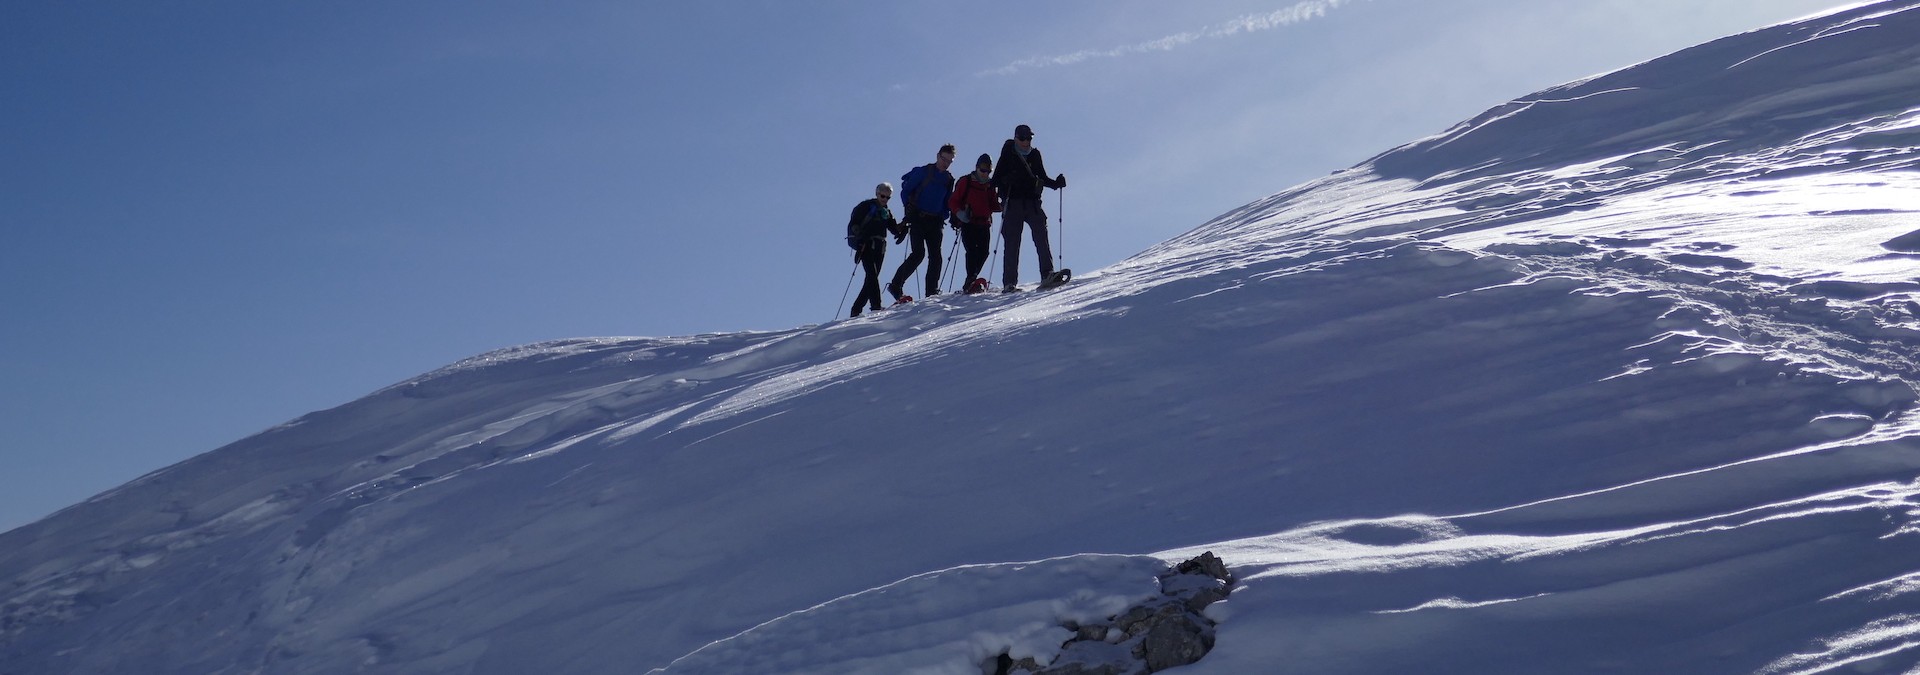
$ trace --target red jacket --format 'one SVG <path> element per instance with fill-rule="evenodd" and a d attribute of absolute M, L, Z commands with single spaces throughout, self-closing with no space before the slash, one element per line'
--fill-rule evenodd
<path fill-rule="evenodd" d="M 976 180 L 975 174 L 971 173 L 958 179 L 948 202 L 949 210 L 957 214 L 963 211 L 968 214 L 968 225 L 990 225 L 992 221 L 992 214 L 1003 210 L 995 189 L 990 182 Z"/>

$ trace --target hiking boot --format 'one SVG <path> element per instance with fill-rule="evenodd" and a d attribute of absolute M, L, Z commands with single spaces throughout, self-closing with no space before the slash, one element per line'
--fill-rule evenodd
<path fill-rule="evenodd" d="M 933 289 L 929 288 L 924 297 L 931 297 L 936 296 L 941 294 L 941 291 L 937 289 Z"/>
<path fill-rule="evenodd" d="M 897 301 L 904 295 L 904 289 L 900 284 L 894 283 L 889 283 L 886 287 L 887 292 Z"/>
<path fill-rule="evenodd" d="M 1017 285 L 1005 285 L 1002 290 L 1003 293 L 1014 293 L 1021 291 Z"/>

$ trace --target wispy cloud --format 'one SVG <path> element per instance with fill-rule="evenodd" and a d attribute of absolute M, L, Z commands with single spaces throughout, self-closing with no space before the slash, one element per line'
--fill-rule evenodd
<path fill-rule="evenodd" d="M 1097 59 L 1116 58 L 1136 54 L 1170 51 L 1195 42 L 1275 29 L 1322 17 L 1332 10 L 1356 0 L 1306 0 L 1273 12 L 1247 15 L 1225 22 L 1197 30 L 1180 33 L 1149 41 L 1102 50 L 1084 50 L 1067 54 L 1023 59 L 998 68 L 982 71 L 975 74 L 980 77 L 1009 75 L 1030 69 L 1071 65 Z"/>

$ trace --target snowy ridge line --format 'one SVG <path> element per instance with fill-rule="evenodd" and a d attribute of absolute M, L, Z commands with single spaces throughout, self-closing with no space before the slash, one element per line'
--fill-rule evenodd
<path fill-rule="evenodd" d="M 1605 90 L 1581 95 L 1576 97 L 1555 99 L 1549 98 L 1526 99 L 1516 100 L 1515 103 L 1530 105 L 1544 103 L 1570 103 L 1608 94 L 1636 91 L 1637 87 L 1626 87 L 1624 88 Z"/>
<path fill-rule="evenodd" d="M 1507 174 L 1589 161 L 1594 158 L 1685 140 L 1724 139 L 1740 143 L 1743 150 L 1762 148 L 1813 131 L 1821 121 L 1838 118 L 1858 120 L 1903 109 L 1907 100 L 1891 82 L 1913 83 L 1917 76 L 1911 36 L 1917 21 L 1912 3 L 1885 10 L 1885 4 L 1836 14 L 1820 22 L 1780 26 L 1725 39 L 1550 91 L 1557 98 L 1575 99 L 1592 92 L 1637 88 L 1632 92 L 1545 107 L 1502 106 L 1437 137 L 1384 153 L 1366 164 L 1386 176 L 1428 179 L 1440 173 L 1496 160 L 1498 168 L 1478 170 L 1484 174 Z M 1837 33 L 1794 50 L 1802 61 L 1793 70 L 1729 70 L 1713 62 L 1734 63 L 1827 28 L 1866 21 L 1879 21 L 1885 30 Z M 1460 131 L 1498 128 L 1497 142 L 1461 144 Z M 1626 123 L 1595 124 L 1605 115 L 1620 115 Z M 1834 95 L 1835 87 L 1856 87 L 1851 96 Z M 1787 78 L 1779 82 L 1761 82 L 1761 78 Z M 1516 155 L 1514 145 L 1527 149 Z"/>
<path fill-rule="evenodd" d="M 991 313 L 939 313 L 915 316 L 920 331 L 908 338 L 838 360 L 770 378 L 685 422 L 683 426 L 696 426 L 773 405 L 825 388 L 915 365 L 919 361 L 979 344 L 1008 340 L 1020 334 L 1065 322 L 1124 313 L 1124 309 L 1100 309 L 1170 284 L 1240 270 L 1296 263 L 1275 274 L 1309 273 L 1322 266 L 1335 266 L 1351 260 L 1376 257 L 1390 247 L 1411 242 L 1386 240 L 1356 243 L 1359 252 L 1320 248 L 1313 242 L 1280 243 L 1252 240 L 1240 248 L 1215 240 L 1206 247 L 1165 247 L 1077 280 L 1072 286 L 1037 296 L 1019 298 Z"/>
<path fill-rule="evenodd" d="M 1838 34 L 1864 29 L 1879 28 L 1880 24 L 1865 24 L 1843 27 L 1830 27 L 1822 30 L 1819 34 L 1801 41 L 1775 48 L 1753 56 L 1729 66 L 1728 69 L 1737 68 L 1753 61 L 1772 54 L 1806 44 Z"/>

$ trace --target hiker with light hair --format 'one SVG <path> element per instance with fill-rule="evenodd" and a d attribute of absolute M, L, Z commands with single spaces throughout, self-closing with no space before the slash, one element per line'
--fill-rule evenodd
<path fill-rule="evenodd" d="M 888 205 L 893 193 L 893 185 L 883 182 L 876 186 L 874 198 L 860 202 L 853 208 L 847 228 L 846 240 L 865 275 L 861 293 L 857 296 L 850 310 L 850 316 L 857 317 L 868 307 L 874 310 L 882 309 L 879 277 L 887 248 L 886 239 L 889 233 L 900 235 L 902 226 L 897 222 Z"/>

